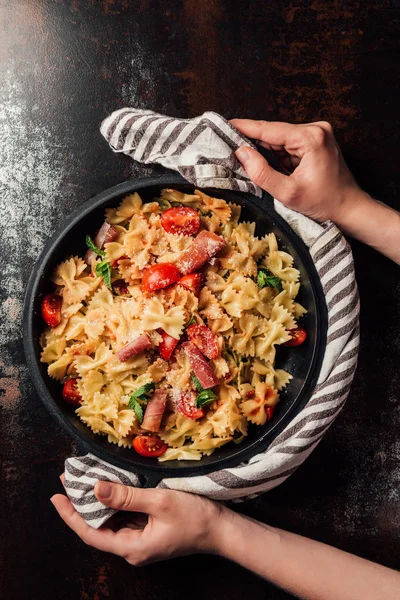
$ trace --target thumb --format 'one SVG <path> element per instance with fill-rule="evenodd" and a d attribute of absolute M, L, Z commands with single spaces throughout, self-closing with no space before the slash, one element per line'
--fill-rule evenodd
<path fill-rule="evenodd" d="M 136 488 L 115 483 L 100 481 L 95 484 L 94 492 L 98 500 L 103 504 L 108 507 L 120 510 L 138 512 L 154 515 L 158 508 L 158 504 L 156 501 L 156 490 Z"/>
<path fill-rule="evenodd" d="M 254 149 L 247 146 L 242 146 L 234 153 L 246 171 L 250 179 L 257 185 L 279 200 L 285 201 L 291 193 L 293 188 L 293 181 L 287 176 L 280 173 L 271 167 L 263 156 Z"/>

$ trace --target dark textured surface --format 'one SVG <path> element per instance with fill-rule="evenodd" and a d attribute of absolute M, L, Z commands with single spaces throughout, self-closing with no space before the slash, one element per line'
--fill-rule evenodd
<path fill-rule="evenodd" d="M 134 167 L 129 159 L 112 154 L 97 131 L 100 122 L 111 110 L 130 104 L 181 116 L 193 116 L 210 108 L 227 116 L 269 117 L 299 122 L 323 118 L 332 122 L 347 159 L 363 186 L 382 200 L 399 209 L 398 134 L 400 4 L 393 0 L 327 2 L 322 0 L 241 3 L 239 12 L 235 2 L 180 0 L 165 3 L 140 0 L 0 0 L 0 152 L 2 289 L 1 294 L 0 451 L 1 455 L 0 566 L 0 596 L 10 600 L 41 599 L 165 599 L 282 599 L 288 596 L 235 565 L 213 557 L 184 558 L 140 569 L 86 547 L 63 525 L 48 500 L 61 487 L 58 478 L 65 456 L 80 451 L 53 421 L 33 391 L 23 360 L 19 316 L 25 283 L 43 243 L 72 209 L 90 196 L 133 175 L 152 170 Z M 344 410 L 314 453 L 285 484 L 239 509 L 256 518 L 330 543 L 395 568 L 399 568 L 400 407 L 399 402 L 399 280 L 396 266 L 366 247 L 353 243 L 362 304 L 360 361 L 355 383 Z"/>

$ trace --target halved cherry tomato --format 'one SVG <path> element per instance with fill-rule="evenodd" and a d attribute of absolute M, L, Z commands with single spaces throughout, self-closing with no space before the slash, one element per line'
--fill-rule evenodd
<path fill-rule="evenodd" d="M 209 359 L 214 359 L 219 355 L 218 339 L 207 326 L 203 325 L 190 325 L 186 330 L 187 335 L 189 340 Z"/>
<path fill-rule="evenodd" d="M 128 284 L 122 279 L 118 279 L 112 283 L 112 288 L 113 292 L 117 295 L 126 295 L 128 292 Z"/>
<path fill-rule="evenodd" d="M 196 403 L 196 395 L 190 391 L 185 393 L 181 393 L 178 402 L 178 410 L 182 413 L 187 417 L 194 420 L 201 418 L 205 415 L 203 408 L 197 408 Z"/>
<path fill-rule="evenodd" d="M 158 436 L 154 435 L 137 435 L 133 440 L 132 445 L 136 452 L 142 456 L 147 457 L 158 457 L 165 453 L 169 446 L 161 440 Z"/>
<path fill-rule="evenodd" d="M 163 359 L 168 360 L 170 359 L 175 349 L 179 342 L 179 340 L 177 340 L 168 334 L 164 331 L 159 331 L 163 339 L 161 343 L 159 344 L 158 349 L 160 354 Z"/>
<path fill-rule="evenodd" d="M 62 393 L 64 401 L 74 406 L 80 406 L 81 402 L 82 402 L 82 398 L 77 388 L 77 378 L 70 378 L 64 384 Z"/>
<path fill-rule="evenodd" d="M 298 325 L 297 328 L 290 330 L 289 332 L 292 337 L 293 338 L 282 345 L 292 347 L 301 345 L 306 339 L 307 335 L 305 330 L 302 326 Z"/>
<path fill-rule="evenodd" d="M 204 275 L 201 273 L 192 273 L 181 277 L 178 283 L 187 289 L 191 291 L 198 297 L 200 296 L 201 288 L 203 284 L 204 279 Z"/>
<path fill-rule="evenodd" d="M 51 327 L 55 327 L 61 322 L 61 318 L 62 298 L 56 294 L 52 293 L 45 296 L 43 299 L 41 306 L 41 311 L 42 317 L 47 324 Z"/>
<path fill-rule="evenodd" d="M 180 274 L 176 266 L 171 263 L 158 263 L 148 268 L 144 273 L 141 284 L 142 290 L 148 292 L 152 292 L 169 286 L 176 282 L 180 279 Z"/>
<path fill-rule="evenodd" d="M 267 421 L 271 420 L 275 411 L 275 406 L 270 406 L 272 407 L 267 407 L 266 410 L 267 417 Z"/>
<path fill-rule="evenodd" d="M 193 209 L 186 206 L 181 206 L 168 209 L 163 214 L 161 218 L 161 224 L 165 231 L 173 234 L 192 235 L 196 234 L 200 227 L 200 215 Z"/>

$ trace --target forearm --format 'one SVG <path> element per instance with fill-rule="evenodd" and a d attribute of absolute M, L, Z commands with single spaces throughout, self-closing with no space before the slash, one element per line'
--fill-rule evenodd
<path fill-rule="evenodd" d="M 232 513 L 227 513 L 220 522 L 217 552 L 303 599 L 317 600 L 394 600 L 399 597 L 400 587 L 400 574 L 394 571 L 326 545 L 300 536 L 264 525 Z"/>
<path fill-rule="evenodd" d="M 347 234 L 369 245 L 399 264 L 400 264 L 400 213 L 393 209 L 373 199 L 360 189 L 359 189 L 352 192 L 342 212 L 339 211 L 334 220 L 338 226 Z"/>

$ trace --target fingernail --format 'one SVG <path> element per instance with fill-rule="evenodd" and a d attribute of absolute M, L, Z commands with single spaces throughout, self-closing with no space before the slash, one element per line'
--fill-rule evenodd
<path fill-rule="evenodd" d="M 235 154 L 241 163 L 245 165 L 250 159 L 251 157 L 251 152 L 249 147 L 247 146 L 241 146 L 236 150 Z"/>
<path fill-rule="evenodd" d="M 54 505 L 53 496 L 52 498 L 51 496 L 50 501 L 54 507 Z"/>
<path fill-rule="evenodd" d="M 97 486 L 97 496 L 104 499 L 108 499 L 111 497 L 112 491 L 112 487 L 109 483 L 105 482 L 99 482 Z"/>

